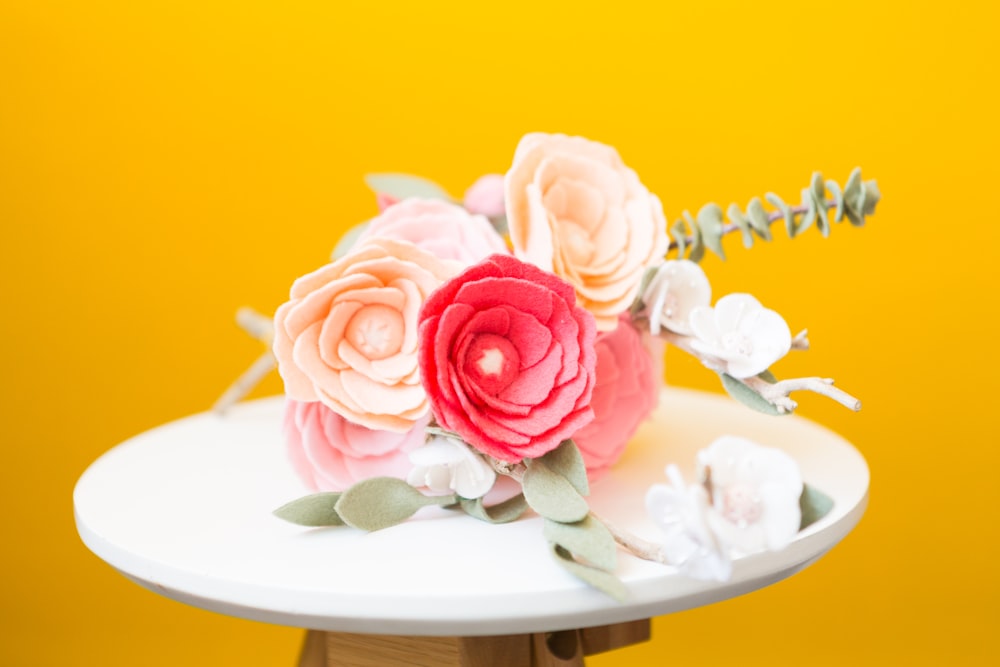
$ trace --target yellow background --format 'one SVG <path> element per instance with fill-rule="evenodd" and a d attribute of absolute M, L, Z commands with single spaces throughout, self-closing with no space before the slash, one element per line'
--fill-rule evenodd
<path fill-rule="evenodd" d="M 724 205 L 772 190 L 795 202 L 814 168 L 842 182 L 856 164 L 880 183 L 884 202 L 864 230 L 840 225 L 826 241 L 817 232 L 744 251 L 737 238 L 728 238 L 729 262 L 706 261 L 716 294 L 746 290 L 785 315 L 794 330 L 809 327 L 814 349 L 781 362 L 779 375 L 831 374 L 866 403 L 860 415 L 807 395 L 799 412 L 841 432 L 865 453 L 874 475 L 869 511 L 858 528 L 826 558 L 794 578 L 740 599 L 656 620 L 653 643 L 591 661 L 593 665 L 728 664 L 985 664 L 998 656 L 997 493 L 997 246 L 997 11 L 991 2 L 675 3 L 490 2 L 449 5 L 360 2 L 53 2 L 6 0 L 0 5 L 0 443 L 0 505 L 4 516 L 0 568 L 0 665 L 291 665 L 301 632 L 219 616 L 161 598 L 127 581 L 90 553 L 75 535 L 70 497 L 74 481 L 99 454 L 136 432 L 206 408 L 261 349 L 234 326 L 232 314 L 245 303 L 268 313 L 282 301 L 293 278 L 321 264 L 341 230 L 373 215 L 374 201 L 361 179 L 366 172 L 392 170 L 425 174 L 459 194 L 479 174 L 506 170 L 519 136 L 532 129 L 580 134 L 614 145 L 662 201 L 670 219 L 713 199 Z M 717 391 L 715 376 L 671 353 L 668 372 L 674 383 Z M 280 391 L 273 377 L 260 393 Z"/>

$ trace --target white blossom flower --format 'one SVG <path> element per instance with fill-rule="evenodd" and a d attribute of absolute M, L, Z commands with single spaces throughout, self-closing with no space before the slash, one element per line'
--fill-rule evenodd
<path fill-rule="evenodd" d="M 472 499 L 480 498 L 492 488 L 496 479 L 496 473 L 482 458 L 461 440 L 439 436 L 435 436 L 424 445 L 410 452 L 409 459 L 414 466 L 407 478 L 408 483 L 414 486 L 424 486 L 434 493 L 455 493 L 463 498 Z"/>
<path fill-rule="evenodd" d="M 777 312 L 764 308 L 752 295 L 735 293 L 727 295 L 718 300 L 714 308 L 703 306 L 693 308 L 689 320 L 695 338 L 692 342 L 692 347 L 723 362 L 728 374 L 736 378 L 745 378 L 757 375 L 788 353 L 791 347 L 791 333 L 783 318 Z"/>
<path fill-rule="evenodd" d="M 710 305 L 711 288 L 705 273 L 698 264 L 686 259 L 667 261 L 660 265 L 641 297 L 648 310 L 650 330 L 653 335 L 658 335 L 662 327 L 679 334 L 690 335 L 692 331 L 688 320 L 691 312 L 696 307 Z"/>
<path fill-rule="evenodd" d="M 799 530 L 801 515 L 799 501 L 803 487 L 800 470 L 795 460 L 781 450 L 764 447 L 746 439 L 734 436 L 722 436 L 698 453 L 698 466 L 712 505 L 706 517 L 711 530 L 727 547 L 734 547 L 747 554 L 765 550 L 780 550 L 790 543 Z"/>
<path fill-rule="evenodd" d="M 678 568 L 681 573 L 696 579 L 722 581 L 728 580 L 732 571 L 731 560 L 711 531 L 706 519 L 709 509 L 707 492 L 703 486 L 697 484 L 686 486 L 677 466 L 671 464 L 665 469 L 670 485 L 652 485 L 647 492 L 646 499 L 647 510 L 653 520 L 665 533 L 661 548 L 662 553 L 668 563 Z"/>

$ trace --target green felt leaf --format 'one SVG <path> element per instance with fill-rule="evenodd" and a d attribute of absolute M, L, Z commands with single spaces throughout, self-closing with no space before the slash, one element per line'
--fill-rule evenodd
<path fill-rule="evenodd" d="M 679 259 L 684 257 L 687 244 L 687 235 L 685 226 L 683 220 L 677 220 L 672 226 L 670 232 L 677 245 Z"/>
<path fill-rule="evenodd" d="M 766 370 L 756 375 L 761 379 L 770 384 L 774 384 L 778 381 L 777 379 L 770 370 Z"/>
<path fill-rule="evenodd" d="M 370 223 L 366 222 L 352 227 L 343 234 L 334 248 L 331 257 L 335 260 L 347 254 L 357 242 L 360 237 L 368 227 Z"/>
<path fill-rule="evenodd" d="M 657 272 L 659 266 L 653 266 L 645 270 L 642 276 L 636 297 L 630 307 L 630 316 L 634 318 L 645 309 L 646 305 L 643 300 L 642 296 Z"/>
<path fill-rule="evenodd" d="M 725 389 L 730 396 L 750 408 L 762 413 L 777 416 L 785 413 L 779 412 L 776 407 L 758 393 L 739 380 L 725 373 L 719 373 L 720 378 Z"/>
<path fill-rule="evenodd" d="M 547 540 L 562 547 L 577 558 L 581 558 L 588 564 L 604 571 L 613 571 L 617 565 L 617 546 L 613 536 L 603 523 L 591 516 L 587 516 L 582 521 L 571 523 L 563 523 L 545 519 L 543 533 Z"/>
<path fill-rule="evenodd" d="M 801 193 L 802 199 L 802 205 L 805 209 L 800 218 L 796 226 L 796 235 L 800 234 L 812 226 L 817 217 L 817 205 L 814 199 L 810 188 L 804 188 Z"/>
<path fill-rule="evenodd" d="M 457 496 L 426 496 L 401 479 L 386 477 L 378 477 L 361 481 L 344 491 L 335 506 L 336 511 L 346 524 L 364 530 L 373 531 L 395 525 L 407 519 L 422 507 L 429 505 L 448 505 L 457 503 Z"/>
<path fill-rule="evenodd" d="M 830 180 L 826 180 L 826 186 L 830 191 L 834 201 L 836 202 L 833 218 L 835 222 L 841 222 L 844 215 L 844 199 L 839 185 L 836 181 Z"/>
<path fill-rule="evenodd" d="M 819 490 L 806 484 L 803 488 L 799 503 L 801 512 L 801 520 L 799 530 L 802 530 L 826 516 L 833 509 L 834 503 L 832 498 Z"/>
<path fill-rule="evenodd" d="M 865 188 L 862 182 L 860 168 L 855 168 L 851 173 L 845 186 L 843 194 L 844 206 L 844 212 L 849 221 L 856 226 L 861 226 L 864 224 L 865 194 Z"/>
<path fill-rule="evenodd" d="M 460 507 L 469 515 L 480 520 L 496 524 L 511 522 L 519 518 L 529 508 L 523 494 L 519 494 L 513 497 L 495 505 L 487 507 L 483 504 L 482 498 L 474 499 L 459 499 Z"/>
<path fill-rule="evenodd" d="M 725 260 L 725 255 L 721 240 L 723 228 L 723 213 L 720 207 L 713 203 L 705 204 L 699 211 L 696 220 L 706 246 L 722 259 Z"/>
<path fill-rule="evenodd" d="M 564 569 L 593 587 L 603 592 L 619 602 L 623 602 L 628 596 L 628 591 L 624 584 L 614 575 L 606 571 L 585 565 L 576 561 L 570 553 L 558 545 L 551 545 L 552 552 L 556 559 Z"/>
<path fill-rule="evenodd" d="M 828 237 L 831 227 L 826 203 L 824 183 L 821 174 L 814 171 L 810 187 L 811 195 L 816 207 L 817 225 L 823 237 Z"/>
<path fill-rule="evenodd" d="M 690 243 L 691 249 L 688 257 L 689 261 L 698 262 L 703 258 L 705 247 L 703 237 L 700 229 L 695 223 L 690 213 L 686 209 L 683 213 L 683 217 L 691 231 L 691 236 Z"/>
<path fill-rule="evenodd" d="M 442 187 L 431 181 L 421 177 L 405 174 L 384 173 L 380 174 L 369 174 L 365 176 L 365 182 L 374 192 L 388 195 L 399 200 L 414 197 L 451 201 L 451 197 Z"/>
<path fill-rule="evenodd" d="M 488 218 L 495 231 L 502 236 L 506 236 L 508 234 L 509 230 L 507 215 L 503 214 L 502 215 L 494 216 Z"/>
<path fill-rule="evenodd" d="M 543 517 L 562 522 L 575 522 L 583 519 L 589 513 L 589 506 L 583 497 L 566 477 L 553 471 L 542 459 L 530 461 L 522 480 L 522 486 L 525 497 L 530 507 Z"/>
<path fill-rule="evenodd" d="M 274 515 L 289 522 L 304 526 L 316 527 L 345 525 L 343 521 L 334 508 L 341 495 L 339 492 L 323 492 L 306 496 L 290 502 L 275 510 Z"/>
<path fill-rule="evenodd" d="M 733 202 L 727 210 L 727 216 L 730 221 L 738 227 L 741 233 L 743 245 L 748 249 L 752 247 L 753 243 L 753 236 L 749 219 L 742 213 L 737 205 Z"/>
<path fill-rule="evenodd" d="M 546 464 L 550 470 L 566 478 L 573 486 L 580 495 L 585 496 L 589 495 L 589 483 L 583 458 L 577 446 L 573 440 L 569 439 L 564 441 L 555 449 L 545 454 L 540 460 Z"/>
<path fill-rule="evenodd" d="M 866 196 L 863 208 L 863 213 L 866 215 L 874 215 L 876 207 L 882 196 L 875 180 L 864 181 Z"/>
<path fill-rule="evenodd" d="M 765 210 L 761 201 L 758 197 L 753 197 L 748 204 L 746 213 L 752 228 L 763 240 L 768 241 L 772 240 L 768 215 Z"/>
<path fill-rule="evenodd" d="M 795 217 L 790 208 L 776 193 L 765 193 L 765 199 L 773 206 L 779 210 L 784 221 L 787 234 L 790 238 L 794 238 L 796 234 Z"/>
<path fill-rule="evenodd" d="M 424 427 L 425 433 L 428 435 L 440 436 L 450 438 L 464 442 L 461 436 L 453 432 L 435 425 L 429 425 Z"/>

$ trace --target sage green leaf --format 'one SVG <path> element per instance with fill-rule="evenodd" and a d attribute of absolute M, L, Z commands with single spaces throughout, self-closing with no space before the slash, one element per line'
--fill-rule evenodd
<path fill-rule="evenodd" d="M 509 228 L 507 216 L 502 214 L 497 216 L 493 216 L 488 218 L 491 224 L 497 233 L 502 236 L 506 236 L 509 232 Z"/>
<path fill-rule="evenodd" d="M 442 187 L 431 181 L 421 177 L 405 174 L 385 173 L 381 174 L 369 174 L 365 176 L 365 182 L 374 192 L 388 195 L 399 200 L 414 197 L 451 201 L 451 197 Z"/>
<path fill-rule="evenodd" d="M 880 191 L 875 180 L 864 181 L 866 196 L 863 209 L 863 213 L 866 215 L 874 215 L 877 203 L 880 201 L 881 197 Z"/>
<path fill-rule="evenodd" d="M 834 222 L 841 222 L 844 215 L 844 198 L 839 185 L 836 181 L 830 180 L 826 180 L 826 186 L 830 191 L 836 205 L 834 213 Z"/>
<path fill-rule="evenodd" d="M 343 234 L 334 248 L 331 257 L 335 260 L 347 254 L 357 242 L 360 237 L 367 229 L 370 223 L 366 222 L 352 227 Z"/>
<path fill-rule="evenodd" d="M 613 536 L 603 523 L 589 515 L 581 521 L 573 523 L 563 523 L 544 519 L 543 534 L 547 540 L 562 547 L 577 558 L 581 558 L 588 564 L 604 571 L 613 571 L 617 565 L 617 546 Z"/>
<path fill-rule="evenodd" d="M 687 244 L 687 235 L 685 226 L 683 220 L 677 220 L 672 226 L 670 232 L 676 243 L 678 250 L 678 258 L 684 258 L 685 251 Z"/>
<path fill-rule="evenodd" d="M 765 199 L 773 206 L 779 210 L 785 223 L 786 232 L 790 238 L 794 238 L 796 234 L 795 219 L 790 207 L 777 195 L 769 192 L 765 194 Z"/>
<path fill-rule="evenodd" d="M 628 591 L 624 584 L 614 574 L 577 562 L 569 552 L 557 545 L 551 545 L 552 552 L 556 559 L 564 569 L 593 587 L 608 595 L 619 602 L 624 602 L 628 596 Z"/>
<path fill-rule="evenodd" d="M 772 240 L 769 217 L 764 208 L 761 201 L 758 197 L 754 197 L 749 201 L 747 209 L 747 216 L 753 229 L 763 240 L 768 241 Z"/>
<path fill-rule="evenodd" d="M 345 525 L 343 521 L 334 508 L 341 495 L 339 492 L 322 492 L 303 497 L 285 504 L 274 511 L 274 515 L 289 522 L 304 526 L 316 527 Z"/>
<path fill-rule="evenodd" d="M 739 380 L 725 373 L 719 373 L 720 378 L 725 389 L 730 396 L 750 408 L 763 413 L 776 416 L 784 414 L 777 409 L 774 405 L 755 391 Z"/>
<path fill-rule="evenodd" d="M 565 477 L 573 486 L 580 495 L 585 496 L 589 495 L 589 482 L 587 476 L 586 467 L 582 455 L 572 438 L 564 441 L 555 449 L 547 453 L 540 458 L 552 471 Z"/>
<path fill-rule="evenodd" d="M 645 309 L 646 305 L 643 300 L 643 295 L 658 270 L 657 266 L 647 268 L 643 273 L 636 298 L 633 301 L 629 309 L 630 315 L 633 319 L 636 317 Z"/>
<path fill-rule="evenodd" d="M 429 505 L 448 505 L 457 503 L 457 499 L 454 495 L 446 496 L 426 496 L 401 479 L 386 477 L 376 477 L 359 482 L 342 493 L 335 506 L 336 511 L 345 523 L 353 527 L 369 531 L 377 530 L 395 525 L 407 519 L 422 507 Z"/>
<path fill-rule="evenodd" d="M 691 237 L 690 242 L 691 248 L 688 260 L 698 263 L 703 257 L 705 248 L 700 228 L 696 225 L 689 212 L 685 210 L 682 216 L 691 230 Z"/>
<path fill-rule="evenodd" d="M 766 370 L 756 375 L 761 379 L 770 384 L 774 384 L 778 381 L 777 379 L 770 370 Z"/>
<path fill-rule="evenodd" d="M 712 202 L 703 206 L 698 212 L 696 222 L 706 246 L 722 259 L 725 260 L 725 256 L 721 241 L 723 230 L 723 213 L 720 207 Z"/>
<path fill-rule="evenodd" d="M 817 216 L 817 207 L 810 188 L 804 188 L 801 193 L 801 198 L 802 206 L 806 208 L 796 226 L 795 232 L 797 236 L 811 227 Z"/>
<path fill-rule="evenodd" d="M 428 435 L 440 436 L 450 438 L 464 442 L 461 436 L 453 432 L 435 425 L 429 425 L 424 427 L 425 433 Z"/>
<path fill-rule="evenodd" d="M 573 522 L 581 520 L 589 513 L 589 507 L 585 499 L 564 476 L 551 470 L 545 462 L 539 459 L 530 461 L 522 480 L 522 488 L 526 499 L 530 507 L 543 517 L 562 522 Z"/>
<path fill-rule="evenodd" d="M 823 237 L 828 237 L 830 230 L 830 224 L 825 196 L 825 191 L 823 179 L 819 172 L 814 172 L 812 178 L 811 187 L 811 195 L 815 203 L 818 227 Z"/>
<path fill-rule="evenodd" d="M 800 531 L 824 517 L 832 510 L 834 503 L 832 498 L 819 490 L 806 484 L 803 486 L 803 490 L 799 501 L 801 513 Z"/>
<path fill-rule="evenodd" d="M 485 522 L 497 524 L 510 522 L 519 518 L 529 508 L 523 494 L 519 494 L 495 505 L 487 507 L 483 504 L 482 498 L 472 499 L 459 498 L 459 505 L 467 514 Z"/>
<path fill-rule="evenodd" d="M 748 249 L 752 247 L 753 243 L 753 236 L 751 230 L 750 220 L 742 213 L 737 205 L 733 202 L 727 210 L 727 216 L 730 221 L 738 227 L 741 233 L 743 245 Z"/>
<path fill-rule="evenodd" d="M 844 204 L 844 212 L 849 221 L 856 226 L 860 226 L 864 224 L 863 214 L 865 193 L 862 181 L 860 175 L 860 169 L 855 168 L 851 173 L 845 186 L 843 194 Z"/>

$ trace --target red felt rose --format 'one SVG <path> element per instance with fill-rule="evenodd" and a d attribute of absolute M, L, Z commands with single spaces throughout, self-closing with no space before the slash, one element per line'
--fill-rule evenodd
<path fill-rule="evenodd" d="M 554 275 L 507 255 L 494 255 L 447 282 L 429 296 L 421 310 L 419 362 L 422 378 L 435 418 L 442 427 L 455 432 L 480 452 L 507 462 L 540 457 L 594 419 L 590 403 L 595 380 L 595 325 L 593 316 L 575 304 L 574 288 Z"/>

